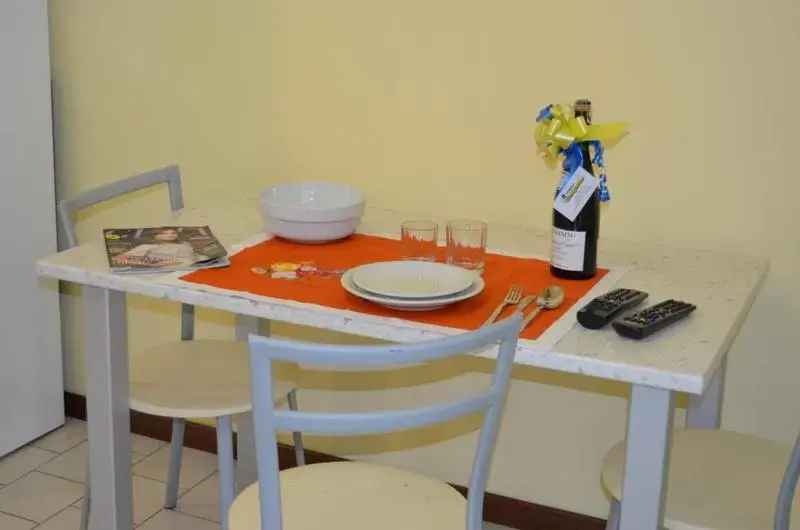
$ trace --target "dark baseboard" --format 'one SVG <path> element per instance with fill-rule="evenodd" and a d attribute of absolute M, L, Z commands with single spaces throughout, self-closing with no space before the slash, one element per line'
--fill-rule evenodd
<path fill-rule="evenodd" d="M 484 517 L 486 521 L 520 530 L 605 530 L 604 520 L 487 492 L 484 503 Z M 171 436 L 171 419 L 154 416 L 131 410 L 131 432 L 164 441 L 169 441 Z M 211 453 L 216 453 L 216 435 L 214 427 L 188 422 L 185 431 L 184 446 Z M 86 420 L 86 401 L 84 396 L 67 392 L 65 396 L 65 416 Z M 278 449 L 281 470 L 296 466 L 293 447 L 281 444 Z M 333 455 L 307 450 L 306 455 L 307 464 L 346 460 Z M 466 488 L 456 485 L 452 486 L 466 494 Z"/>

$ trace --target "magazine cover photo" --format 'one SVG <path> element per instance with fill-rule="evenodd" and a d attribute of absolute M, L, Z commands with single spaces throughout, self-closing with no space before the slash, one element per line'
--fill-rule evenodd
<path fill-rule="evenodd" d="M 196 227 L 163 226 L 151 228 L 103 229 L 110 267 L 119 272 L 129 271 L 180 270 L 212 266 L 224 266 L 228 261 L 216 263 L 226 257 L 227 253 L 225 249 L 214 236 L 208 226 Z"/>

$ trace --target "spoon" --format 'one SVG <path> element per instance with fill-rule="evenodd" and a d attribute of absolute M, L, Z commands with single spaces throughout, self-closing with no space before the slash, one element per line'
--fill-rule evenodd
<path fill-rule="evenodd" d="M 517 311 L 522 311 L 525 309 L 537 300 L 537 295 L 528 295 L 521 299 L 517 306 Z"/>
<path fill-rule="evenodd" d="M 565 296 L 564 292 L 559 286 L 550 286 L 539 295 L 536 301 L 537 307 L 526 316 L 522 323 L 521 330 L 522 332 L 543 309 L 551 310 L 557 308 L 563 303 Z"/>

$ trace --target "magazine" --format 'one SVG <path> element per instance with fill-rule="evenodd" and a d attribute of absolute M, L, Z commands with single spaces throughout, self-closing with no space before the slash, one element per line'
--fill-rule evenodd
<path fill-rule="evenodd" d="M 104 229 L 103 234 L 111 271 L 117 273 L 154 273 L 224 267 L 230 265 L 226 250 L 213 234 L 208 226 L 162 226 L 149 228 Z"/>

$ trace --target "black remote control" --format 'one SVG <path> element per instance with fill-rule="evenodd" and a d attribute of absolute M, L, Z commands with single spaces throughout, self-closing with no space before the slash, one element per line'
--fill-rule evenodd
<path fill-rule="evenodd" d="M 648 297 L 648 293 L 634 289 L 618 288 L 603 295 L 595 298 L 577 312 L 577 320 L 583 327 L 594 330 L 603 328 L 622 312 L 636 306 Z"/>
<path fill-rule="evenodd" d="M 696 309 L 695 305 L 686 302 L 669 299 L 612 323 L 613 328 L 622 336 L 638 340 L 643 339 L 675 322 L 679 321 L 690 314 Z"/>

